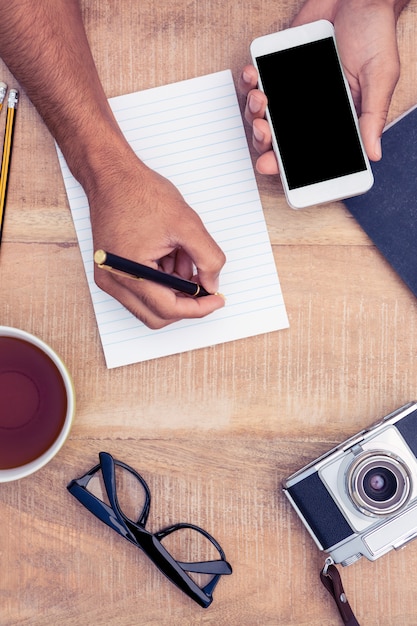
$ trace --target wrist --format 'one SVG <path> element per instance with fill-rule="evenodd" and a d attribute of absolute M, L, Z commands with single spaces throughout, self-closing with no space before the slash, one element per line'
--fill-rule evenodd
<path fill-rule="evenodd" d="M 146 169 L 145 165 L 138 159 L 123 135 L 117 124 L 91 122 L 88 134 L 83 133 L 60 146 L 71 172 L 81 185 L 89 198 L 97 197 L 101 190 L 112 186 L 119 187 L 121 179 L 125 179 L 124 171 L 132 171 L 132 167 Z"/>

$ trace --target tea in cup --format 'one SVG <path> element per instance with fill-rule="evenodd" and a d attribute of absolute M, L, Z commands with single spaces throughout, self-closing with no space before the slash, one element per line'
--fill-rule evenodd
<path fill-rule="evenodd" d="M 75 394 L 71 377 L 62 360 L 50 346 L 36 336 L 21 330 L 0 325 L 0 482 L 7 482 L 27 476 L 41 468 L 57 454 L 68 436 L 74 416 L 75 406 Z"/>

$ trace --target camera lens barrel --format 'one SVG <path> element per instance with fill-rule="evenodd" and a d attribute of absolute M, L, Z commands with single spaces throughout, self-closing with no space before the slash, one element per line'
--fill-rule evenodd
<path fill-rule="evenodd" d="M 404 507 L 409 500 L 411 493 L 411 476 L 408 468 L 400 458 L 385 451 L 368 451 L 360 454 L 356 457 L 349 467 L 346 474 L 346 483 L 347 491 L 354 505 L 364 514 L 377 517 L 391 515 Z"/>

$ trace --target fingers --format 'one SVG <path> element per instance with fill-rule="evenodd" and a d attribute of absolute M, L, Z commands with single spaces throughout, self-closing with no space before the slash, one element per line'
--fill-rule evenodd
<path fill-rule="evenodd" d="M 267 104 L 266 96 L 261 91 L 257 89 L 258 75 L 256 68 L 252 65 L 248 65 L 243 69 L 238 82 L 238 86 L 241 93 L 246 97 L 245 118 L 248 123 L 252 125 L 254 120 L 264 118 Z"/>
<path fill-rule="evenodd" d="M 188 254 L 186 254 L 184 250 L 180 248 L 179 250 L 175 250 L 171 253 L 160 260 L 158 269 L 166 273 L 176 275 L 186 279 L 187 280 L 192 280 L 194 271 L 193 263 Z"/>
<path fill-rule="evenodd" d="M 264 119 L 256 119 L 253 123 L 253 144 L 256 150 L 261 156 L 257 159 L 256 166 L 257 171 L 262 174 L 271 175 L 277 174 L 279 170 L 277 160 L 275 154 L 272 150 L 271 135 L 271 130 L 268 122 Z"/>
<path fill-rule="evenodd" d="M 193 233 L 188 229 L 184 237 L 182 244 L 181 263 L 185 263 L 184 255 L 191 259 L 197 270 L 197 276 L 192 280 L 197 280 L 210 293 L 214 293 L 218 292 L 219 286 L 219 275 L 226 261 L 226 258 L 222 250 L 206 231 L 202 223 L 193 226 L 195 229 Z"/>
<path fill-rule="evenodd" d="M 249 93 L 247 97 L 245 112 L 245 118 L 251 125 L 255 119 L 260 119 L 264 118 L 267 104 L 267 99 L 264 93 L 257 89 L 252 89 Z"/>
<path fill-rule="evenodd" d="M 239 78 L 238 83 L 239 92 L 246 97 L 251 90 L 256 88 L 258 80 L 258 76 L 256 68 L 252 65 L 246 65 L 243 69 Z"/>
<path fill-rule="evenodd" d="M 276 157 L 274 152 L 271 150 L 260 156 L 257 160 L 256 165 L 256 169 L 260 174 L 269 175 L 275 175 L 279 173 L 279 169 Z"/>
<path fill-rule="evenodd" d="M 155 250 L 168 247 L 161 258 L 156 260 L 152 252 L 147 256 L 141 248 L 137 234 L 130 242 L 125 236 L 123 248 L 135 252 L 125 253 L 128 258 L 165 272 L 202 284 L 208 292 L 214 294 L 218 291 L 219 275 L 225 261 L 225 255 L 207 231 L 198 215 L 181 200 L 181 211 L 169 218 L 169 227 L 165 236 L 158 235 L 155 242 Z M 203 317 L 224 306 L 225 299 L 217 295 L 194 298 L 146 280 L 137 280 L 105 271 L 95 266 L 94 271 L 95 282 L 103 290 L 121 302 L 127 309 L 147 326 L 152 329 L 162 328 L 178 320 Z M 141 220 L 142 230 L 146 229 L 145 220 Z M 198 275 L 193 275 L 196 267 Z M 175 206 L 174 198 L 171 206 Z M 155 237 L 155 223 L 152 218 L 154 226 Z"/>
<path fill-rule="evenodd" d="M 218 295 L 195 298 L 189 297 L 162 286 L 144 280 L 138 281 L 113 275 L 106 271 L 96 267 L 94 271 L 96 284 L 107 293 L 118 300 L 136 317 L 151 329 L 159 329 L 182 319 L 201 318 L 224 306 L 225 302 L 224 298 Z"/>
<path fill-rule="evenodd" d="M 271 175 L 278 173 L 278 164 L 275 155 L 272 150 L 271 137 L 271 130 L 269 125 L 265 118 L 265 114 L 267 103 L 267 99 L 264 93 L 256 89 L 258 77 L 256 68 L 251 65 L 247 65 L 242 72 L 239 81 L 239 89 L 242 94 L 246 96 L 245 119 L 252 127 L 252 142 L 255 149 L 261 156 L 257 159 L 256 168 L 259 173 Z"/>

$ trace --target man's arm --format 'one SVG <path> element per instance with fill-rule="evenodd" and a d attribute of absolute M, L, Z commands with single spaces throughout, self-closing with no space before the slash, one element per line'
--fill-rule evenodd
<path fill-rule="evenodd" d="M 0 55 L 33 102 L 58 144 L 73 174 L 82 185 L 88 197 L 93 231 L 94 245 L 170 273 L 174 272 L 186 278 L 192 278 L 194 264 L 197 268 L 199 280 L 209 292 L 217 292 L 217 279 L 225 260 L 222 252 L 207 232 L 198 216 L 187 204 L 171 183 L 148 168 L 135 155 L 121 133 L 110 108 L 96 69 L 84 28 L 77 0 L 0 0 Z M 118 299 L 148 326 L 157 328 L 182 318 L 201 317 L 222 306 L 225 302 L 218 295 L 195 299 L 181 296 L 166 288 L 146 282 L 137 283 L 96 269 L 96 282 L 106 291 Z"/>

